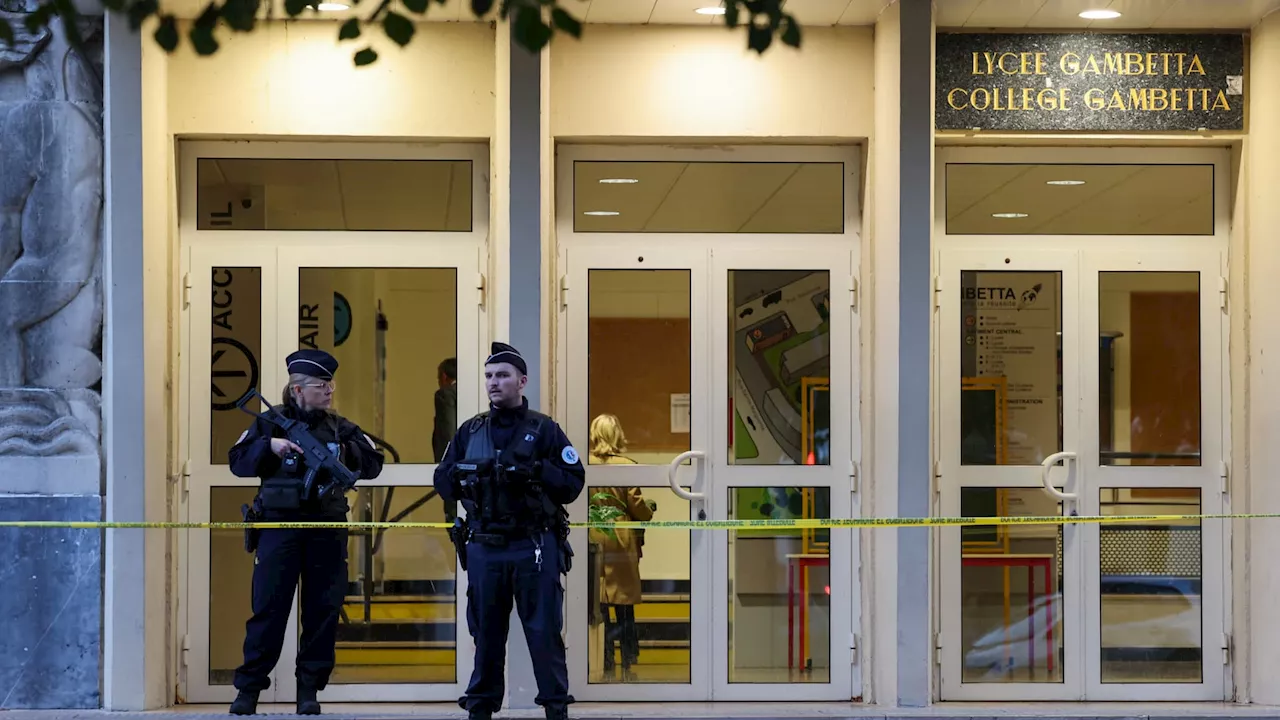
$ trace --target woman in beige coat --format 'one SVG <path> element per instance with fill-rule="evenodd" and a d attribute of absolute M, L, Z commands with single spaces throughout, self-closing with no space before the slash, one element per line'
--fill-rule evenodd
<path fill-rule="evenodd" d="M 591 541 L 598 544 L 602 553 L 602 576 L 600 580 L 600 601 L 605 619 L 605 648 L 604 671 L 612 677 L 614 666 L 614 641 L 619 641 L 624 681 L 633 679 L 630 667 L 638 661 L 639 643 L 634 607 L 642 601 L 641 580 L 639 566 L 644 540 L 644 531 L 625 528 L 614 528 L 610 531 L 591 529 Z M 618 420 L 614 415 L 602 414 L 593 420 L 590 429 L 591 451 L 589 464 L 637 464 L 625 456 L 626 440 Z M 612 505 L 622 511 L 619 521 L 647 521 L 652 519 L 657 504 L 643 498 L 638 487 L 605 487 L 592 490 L 592 503 Z"/>

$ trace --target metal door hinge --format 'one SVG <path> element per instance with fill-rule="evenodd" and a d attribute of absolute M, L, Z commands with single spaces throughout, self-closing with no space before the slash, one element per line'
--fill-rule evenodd
<path fill-rule="evenodd" d="M 1228 633 L 1223 633 L 1222 638 L 1223 660 L 1224 665 L 1230 665 L 1232 660 L 1232 636 Z"/>
<path fill-rule="evenodd" d="M 189 636 L 184 634 L 182 640 L 180 648 L 181 664 L 183 667 L 187 667 L 190 648 Z"/>
<path fill-rule="evenodd" d="M 1229 493 L 1229 467 L 1225 461 L 1220 461 L 1220 493 L 1225 495 Z"/>
<path fill-rule="evenodd" d="M 485 307 L 487 298 L 486 277 L 484 273 L 477 273 L 477 282 L 476 287 L 478 291 L 478 306 Z"/>
<path fill-rule="evenodd" d="M 940 275 L 935 275 L 933 279 L 934 293 L 934 308 L 936 309 L 940 308 L 940 301 L 942 289 L 942 285 Z"/>
<path fill-rule="evenodd" d="M 1227 277 L 1220 277 L 1219 280 L 1220 308 L 1226 310 L 1228 303 L 1228 291 L 1229 289 Z"/>
<path fill-rule="evenodd" d="M 851 491 L 856 494 L 859 490 L 859 464 L 855 461 L 851 461 L 849 474 L 850 480 Z"/>
<path fill-rule="evenodd" d="M 941 665 L 943 650 L 942 636 L 940 632 L 934 633 L 934 661 L 936 665 Z"/>
<path fill-rule="evenodd" d="M 569 289 L 569 283 L 567 275 L 563 275 L 560 280 L 560 305 L 561 309 L 567 308 Z"/>
<path fill-rule="evenodd" d="M 850 646 L 852 663 L 856 665 L 858 662 L 858 642 L 859 636 L 855 633 L 850 633 Z"/>
<path fill-rule="evenodd" d="M 183 497 L 187 496 L 189 492 L 190 466 L 191 462 L 189 458 L 184 461 L 179 474 L 179 481 L 180 491 Z"/>
<path fill-rule="evenodd" d="M 850 307 L 856 312 L 858 308 L 858 282 L 857 278 L 850 276 Z"/>
<path fill-rule="evenodd" d="M 190 307 L 190 291 L 192 287 L 190 283 L 190 277 L 189 273 L 184 273 L 183 277 L 182 292 L 182 306 L 184 310 Z"/>

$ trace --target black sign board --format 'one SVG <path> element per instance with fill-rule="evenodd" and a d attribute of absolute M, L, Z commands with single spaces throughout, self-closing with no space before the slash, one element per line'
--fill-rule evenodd
<path fill-rule="evenodd" d="M 935 123 L 938 130 L 976 129 L 1004 131 L 1154 131 L 1243 130 L 1244 114 L 1244 42 L 1241 34 L 1135 34 L 1079 33 L 1012 34 L 1000 33 L 938 33 L 936 40 L 936 94 Z"/>

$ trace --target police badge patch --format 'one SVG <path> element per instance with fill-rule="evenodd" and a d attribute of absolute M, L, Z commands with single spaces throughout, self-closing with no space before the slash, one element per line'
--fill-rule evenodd
<path fill-rule="evenodd" d="M 578 454 L 572 446 L 565 446 L 561 454 L 562 461 L 566 464 L 572 465 L 578 462 L 579 458 Z"/>

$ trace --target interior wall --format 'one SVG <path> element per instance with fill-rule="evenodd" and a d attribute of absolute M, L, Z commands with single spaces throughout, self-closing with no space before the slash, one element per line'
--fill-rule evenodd
<path fill-rule="evenodd" d="M 419 23 L 413 43 L 404 48 L 376 46 L 380 58 L 372 66 L 356 67 L 353 62 L 354 45 L 337 41 L 338 23 L 324 21 L 271 21 L 246 34 L 224 34 L 220 51 L 210 57 L 197 56 L 185 39 L 189 23 L 178 27 L 185 40 L 169 59 L 168 83 L 171 131 L 174 135 L 235 136 L 300 136 L 406 138 L 490 138 L 495 124 L 494 30 L 486 23 Z"/>
<path fill-rule="evenodd" d="M 745 29 L 727 33 L 723 27 L 625 26 L 591 26 L 580 41 L 557 44 L 551 54 L 551 132 L 556 138 L 691 137 L 786 138 L 863 138 L 871 136 L 873 32 L 870 27 L 806 27 L 799 51 L 779 44 L 760 56 L 746 48 Z"/>

